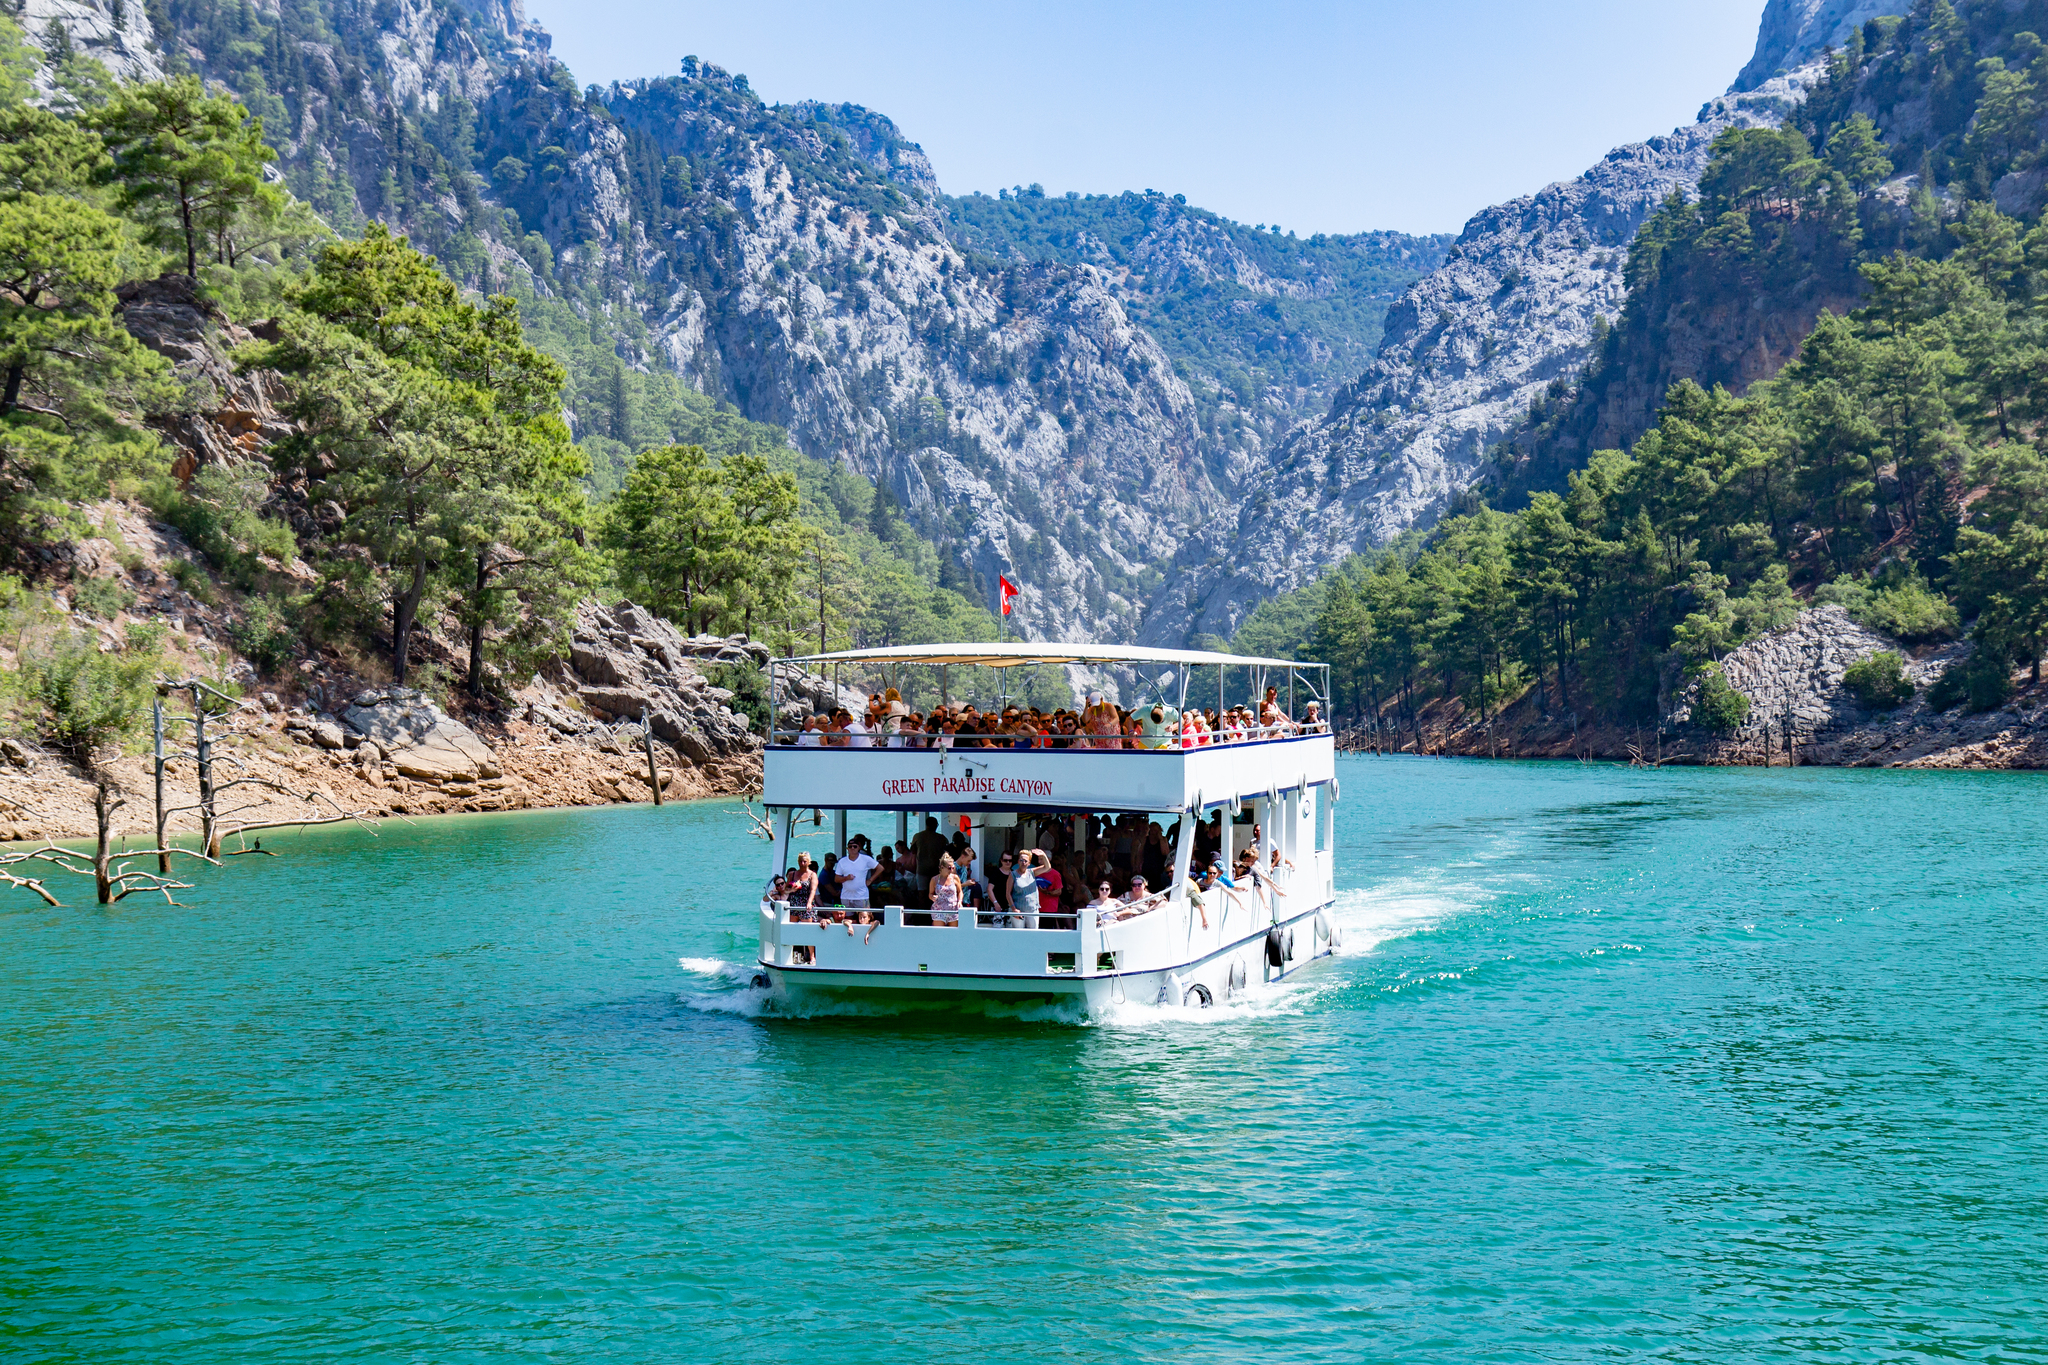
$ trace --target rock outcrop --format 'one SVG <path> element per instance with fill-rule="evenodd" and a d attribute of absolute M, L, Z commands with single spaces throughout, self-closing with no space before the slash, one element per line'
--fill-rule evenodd
<path fill-rule="evenodd" d="M 525 719 L 569 738 L 583 738 L 617 722 L 645 723 L 659 739 L 698 765 L 756 755 L 763 741 L 729 705 L 735 693 L 712 685 L 698 665 L 729 663 L 760 669 L 768 664 L 768 648 L 743 637 L 685 636 L 668 621 L 628 601 L 608 609 L 588 599 L 579 605 L 568 661 L 554 679 L 538 678 L 520 694 Z"/>
<path fill-rule="evenodd" d="M 1731 735 L 1712 738 L 1689 724 L 1691 688 L 1672 711 L 1665 755 L 1722 763 L 1792 762 L 1829 766 L 2048 768 L 2048 688 L 2021 686 L 2006 704 L 1988 712 L 1938 711 L 1928 703 L 1928 689 L 1946 670 L 1968 658 L 1969 644 L 1955 643 L 1916 651 L 1851 620 L 1839 605 L 1804 611 L 1795 623 L 1736 648 L 1721 663 L 1730 686 L 1750 700 L 1749 719 Z M 1899 707 L 1877 711 L 1863 706 L 1841 684 L 1847 666 L 1880 650 L 1899 654 L 1916 695 Z"/>
<path fill-rule="evenodd" d="M 1854 29 L 1875 17 L 1905 14 L 1911 0 L 1768 0 L 1761 19 L 1756 51 L 1731 85 L 1731 91 L 1757 88 L 1772 78 L 1809 63 L 1829 49 L 1845 45 Z"/>
<path fill-rule="evenodd" d="M 421 692 L 405 688 L 372 689 L 357 695 L 340 719 L 359 739 L 358 748 L 375 747 L 369 761 L 383 761 L 402 775 L 430 782 L 466 781 L 499 777 L 503 773 L 496 753 L 470 729 L 451 718 Z"/>
<path fill-rule="evenodd" d="M 1421 714 L 1420 738 L 1406 722 L 1374 733 L 1357 728 L 1339 737 L 1344 747 L 1476 757 L 1542 757 L 1668 764 L 2048 769 L 2048 686 L 2016 677 L 2014 696 L 1992 712 L 1938 711 L 1927 702 L 1930 684 L 1970 654 L 1967 642 L 1912 648 L 1855 622 L 1837 605 L 1805 610 L 1793 624 L 1736 648 L 1720 664 L 1731 686 L 1751 701 L 1747 720 L 1731 734 L 1716 734 L 1692 722 L 1697 683 L 1677 687 L 1661 725 L 1587 724 L 1547 708 L 1544 689 L 1536 689 L 1484 720 L 1453 701 L 1435 701 Z M 1905 704 L 1889 710 L 1865 708 L 1841 683 L 1848 666 L 1880 650 L 1897 653 L 1917 691 Z"/>
<path fill-rule="evenodd" d="M 203 298 L 189 276 L 168 275 L 124 284 L 117 291 L 124 327 L 140 342 L 169 360 L 189 399 L 180 409 L 153 419 L 153 424 L 180 450 L 173 467 L 174 476 L 187 480 L 201 465 L 231 463 L 259 458 L 265 446 L 291 430 L 276 408 L 283 395 L 278 377 L 266 371 L 237 371 L 231 357 L 232 350 L 255 339 L 254 333 L 227 320 L 214 305 Z"/>
<path fill-rule="evenodd" d="M 92 0 L 22 0 L 12 14 L 28 38 L 42 50 L 46 58 L 60 58 L 65 45 L 79 55 L 99 61 L 116 79 L 126 82 L 161 79 L 165 74 L 159 41 L 144 4 L 100 4 Z M 34 77 L 39 95 L 46 98 L 59 94 L 60 67 L 56 61 L 46 61 Z"/>
<path fill-rule="evenodd" d="M 1719 665 L 1729 685 L 1750 701 L 1749 717 L 1726 741 L 1738 749 L 1773 741 L 1782 746 L 1789 729 L 1794 747 L 1814 742 L 1817 737 L 1865 723 L 1871 716 L 1842 686 L 1843 674 L 1851 664 L 1881 650 L 1901 653 L 1908 677 L 1922 689 L 1943 671 L 1957 650 L 1954 646 L 1917 661 L 1895 640 L 1853 621 L 1841 606 L 1829 605 L 1802 612 L 1795 623 L 1731 650 Z M 1681 731 L 1691 726 L 1696 684 L 1683 689 L 1665 720 L 1668 727 Z"/>

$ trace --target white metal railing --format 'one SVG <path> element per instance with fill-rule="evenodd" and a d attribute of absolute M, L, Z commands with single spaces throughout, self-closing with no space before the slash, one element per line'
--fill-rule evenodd
<path fill-rule="evenodd" d="M 763 908 L 771 912 L 778 923 L 793 925 L 838 925 L 922 928 L 977 928 L 1070 931 L 1080 928 L 1083 917 L 1102 928 L 1128 923 L 1176 902 L 1171 890 L 1161 890 L 1134 902 L 1117 901 L 1114 907 L 1083 907 L 1029 912 L 986 903 L 950 912 L 900 905 L 850 907 L 843 905 L 804 906 L 785 901 L 763 902 Z M 1117 912 L 1113 918 L 1104 918 L 1102 911 L 1111 908 Z"/>
<path fill-rule="evenodd" d="M 942 912 L 901 905 L 851 907 L 844 905 L 799 906 L 789 902 L 763 902 L 763 908 L 772 913 L 778 923 L 805 926 L 852 926 L 857 930 L 868 926 L 904 928 L 993 928 L 1073 931 L 1078 928 L 1078 912 L 1072 910 L 1028 912 L 1007 910 L 998 905 L 963 906 L 958 912 Z"/>
<path fill-rule="evenodd" d="M 1291 722 L 1218 733 L 1142 736 L 1093 736 L 1084 734 L 988 735 L 935 735 L 924 732 L 855 734 L 778 728 L 771 731 L 767 741 L 774 747 L 811 747 L 829 749 L 912 749 L 972 753 L 1017 752 L 1186 752 L 1212 748 L 1281 741 L 1333 733 L 1327 721 Z M 813 745 L 801 742 L 807 736 L 817 740 Z"/>

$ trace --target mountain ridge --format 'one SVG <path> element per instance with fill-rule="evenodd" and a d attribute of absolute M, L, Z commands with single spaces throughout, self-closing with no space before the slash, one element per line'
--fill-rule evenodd
<path fill-rule="evenodd" d="M 1132 239 L 1028 243 L 990 226 L 987 201 L 946 199 L 924 153 L 886 117 L 853 103 L 763 104 L 742 77 L 689 57 L 678 75 L 580 89 L 514 0 L 382 0 L 371 10 L 325 3 L 270 10 L 212 0 L 164 0 L 101 43 L 221 80 L 266 118 L 288 184 L 345 232 L 376 216 L 400 226 L 467 287 L 514 292 L 587 333 L 565 402 L 575 431 L 599 455 L 646 440 L 616 416 L 661 375 L 673 374 L 889 490 L 964 589 L 989 602 L 999 574 L 1027 587 L 1014 621 L 1028 635 L 1172 642 L 1228 631 L 1252 605 L 1357 547 L 1439 513 L 1477 471 L 1488 424 L 1580 364 L 1593 319 L 1619 307 L 1611 262 L 1647 205 L 1698 172 L 1700 127 L 1612 153 L 1582 194 L 1552 188 L 1476 215 L 1454 252 L 1435 240 L 1374 233 L 1295 244 L 1154 195 L 1114 197 L 1151 224 Z M 1763 30 L 1792 29 L 1792 51 L 1822 22 L 1805 0 L 1771 0 Z M 1766 117 L 1783 94 L 1724 97 L 1719 118 Z M 92 10 L 83 0 L 26 0 L 30 26 Z M 1324 267 L 1349 244 L 1364 244 L 1368 279 Z M 1515 380 L 1473 392 L 1473 374 L 1501 357 Z M 1481 261 L 1479 242 L 1499 238 L 1521 263 Z M 1396 427 L 1406 446 L 1342 444 Z M 1544 284 L 1570 286 L 1558 301 L 1537 298 Z M 1249 319 L 1211 346 L 1227 318 Z"/>

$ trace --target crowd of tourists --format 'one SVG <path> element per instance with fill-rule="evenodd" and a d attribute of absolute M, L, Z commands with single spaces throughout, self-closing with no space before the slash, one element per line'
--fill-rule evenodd
<path fill-rule="evenodd" d="M 1296 718 L 1289 716 L 1276 687 L 1269 687 L 1260 704 L 1183 710 L 1163 701 L 1128 709 L 1106 700 L 1102 691 L 1090 691 L 1082 709 L 1057 709 L 1049 714 L 1034 706 L 1005 706 L 983 712 L 970 703 L 935 706 L 922 713 L 907 706 L 895 688 L 871 695 L 860 715 L 844 707 L 806 717 L 799 732 L 778 734 L 777 742 L 802 747 L 872 748 L 1171 750 L 1328 732 L 1319 701 L 1309 700 Z"/>
<path fill-rule="evenodd" d="M 843 925 L 848 933 L 869 936 L 883 923 L 882 907 L 903 907 L 906 926 L 957 926 L 966 913 L 988 928 L 1073 929 L 1087 913 L 1101 926 L 1142 914 L 1170 900 L 1178 857 L 1178 826 L 1171 832 L 1139 812 L 1105 816 L 1072 814 L 1049 817 L 1040 825 L 1037 846 L 991 853 L 992 867 L 977 867 L 975 851 L 963 828 L 947 836 L 931 816 L 916 836 L 876 850 L 866 834 L 852 834 L 843 851 L 828 852 L 817 865 L 806 851 L 765 889 L 768 900 L 787 904 L 792 920 Z M 1223 814 L 1195 824 L 1187 882 L 1188 900 L 1208 928 L 1210 910 L 1263 898 L 1270 911 L 1292 866 L 1276 849 L 1262 861 L 1259 825 L 1249 823 L 1231 860 L 1222 859 Z"/>

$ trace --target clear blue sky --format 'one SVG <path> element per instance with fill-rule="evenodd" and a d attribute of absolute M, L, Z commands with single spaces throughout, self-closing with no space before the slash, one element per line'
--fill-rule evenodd
<path fill-rule="evenodd" d="M 1274 223 L 1293 231 L 1454 231 L 1475 210 L 1580 172 L 1613 146 L 1671 130 L 1726 88 L 1753 48 L 1764 0 L 1577 0 L 1573 3 L 1284 0 L 1232 5 L 1203 0 L 970 5 L 864 0 L 527 0 L 581 84 L 674 73 L 687 53 L 743 74 L 766 100 L 847 100 L 887 114 L 928 153 L 946 190 L 956 194 L 1040 182 L 1049 193 L 1157 188 L 1246 223 Z"/>

